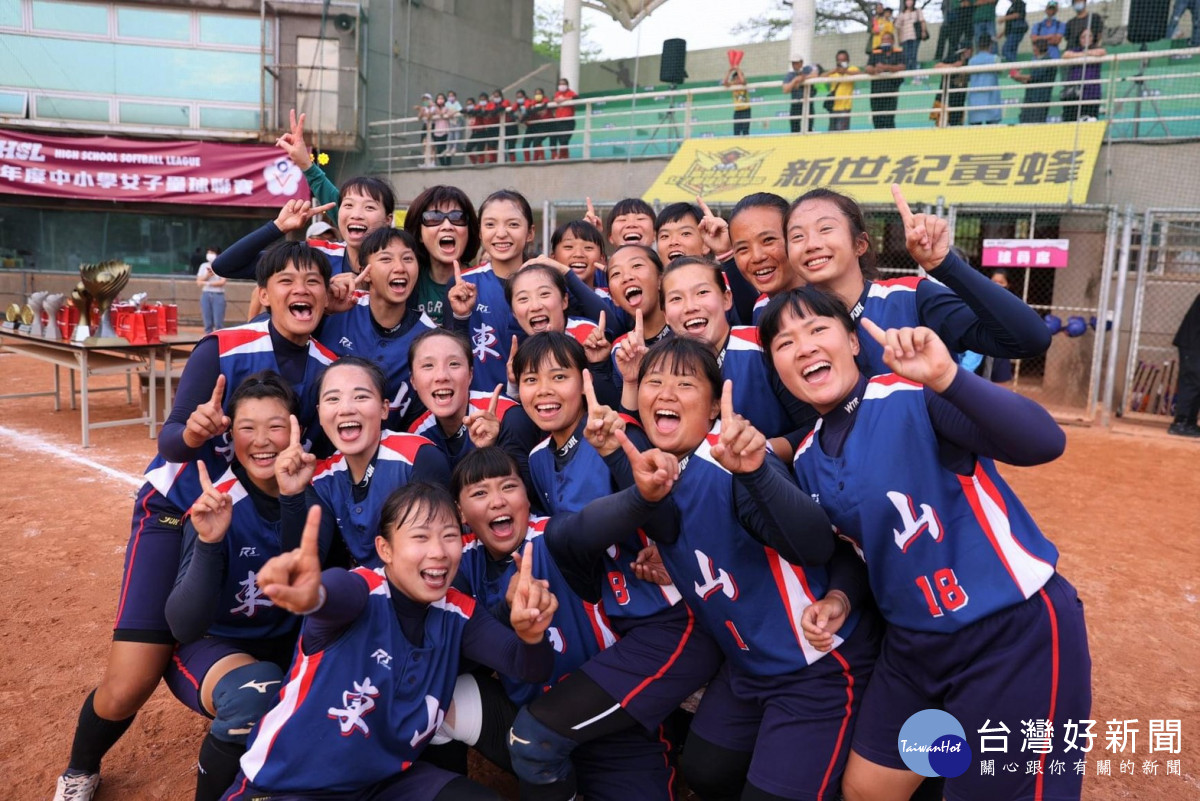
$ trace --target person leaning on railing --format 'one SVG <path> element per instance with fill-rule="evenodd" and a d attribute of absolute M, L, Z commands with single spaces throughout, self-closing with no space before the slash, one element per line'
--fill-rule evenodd
<path fill-rule="evenodd" d="M 877 129 L 889 129 L 895 127 L 895 112 L 898 101 L 897 94 L 904 79 L 891 77 L 885 77 L 871 81 L 871 94 L 870 101 L 873 125 Z M 882 76 L 900 72 L 905 69 L 903 53 L 895 49 L 893 33 L 884 33 L 881 38 L 879 49 L 875 50 L 870 57 L 865 71 L 869 74 Z"/>
<path fill-rule="evenodd" d="M 963 125 L 964 113 L 961 109 L 966 102 L 967 88 L 969 84 L 969 75 L 956 71 L 943 75 L 942 90 L 943 95 L 935 99 L 933 110 L 929 116 L 939 127 Z M 936 66 L 940 68 L 963 67 L 973 55 L 973 48 L 967 47 L 946 57 Z M 947 112 L 944 118 L 942 113 L 943 101 L 951 109 L 960 109 Z"/>
<path fill-rule="evenodd" d="M 852 109 L 854 89 L 855 84 L 851 82 L 839 82 L 831 85 L 831 89 L 827 98 L 824 102 L 824 108 L 829 114 L 829 131 L 842 131 L 850 129 L 850 113 Z M 848 51 L 842 50 L 836 54 L 837 63 L 835 68 L 827 73 L 830 76 L 845 76 L 859 74 L 863 71 L 855 66 L 850 66 Z"/>
<path fill-rule="evenodd" d="M 1069 122 L 1078 120 L 1087 121 L 1095 121 L 1099 115 L 1101 91 L 1101 63 L 1089 63 L 1068 67 L 1066 77 L 1066 85 L 1061 96 L 1063 101 L 1063 120 Z M 1089 27 L 1080 32 L 1077 44 L 1063 53 L 1062 59 L 1078 59 L 1106 55 L 1106 50 L 1102 47 L 1093 47 L 1093 32 Z"/>
<path fill-rule="evenodd" d="M 1020 123 L 1025 124 L 1046 122 L 1053 93 L 1053 87 L 1057 74 L 1057 67 L 1037 67 L 1032 65 L 1027 74 L 1014 69 L 1008 74 L 1013 80 L 1026 85 L 1019 118 Z M 1034 62 L 1049 60 L 1049 45 L 1043 40 L 1033 41 Z"/>

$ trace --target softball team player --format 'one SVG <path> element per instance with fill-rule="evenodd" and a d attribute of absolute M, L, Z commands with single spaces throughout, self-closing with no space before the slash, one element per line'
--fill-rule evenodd
<path fill-rule="evenodd" d="M 462 537 L 453 500 L 443 487 L 416 482 L 391 493 L 383 507 L 375 543 L 381 563 L 378 569 L 320 570 L 316 532 L 320 511 L 311 511 L 300 548 L 269 561 L 258 571 L 258 585 L 276 606 L 305 616 L 300 642 L 278 704 L 256 726 L 226 799 L 293 798 L 315 793 L 326 799 L 428 799 L 435 801 L 471 801 L 500 797 L 472 781 L 418 760 L 448 708 L 462 657 L 532 682 L 543 681 L 551 672 L 553 649 L 544 635 L 558 603 L 532 575 L 533 555 L 524 562 L 515 587 L 509 617 L 511 631 L 451 585 L 462 557 Z"/>
<path fill-rule="evenodd" d="M 761 192 L 743 197 L 733 208 L 729 221 L 729 230 L 735 263 L 739 272 L 759 294 L 753 308 L 752 321 L 755 325 L 763 309 L 774 295 L 803 284 L 803 279 L 789 264 L 784 225 L 789 209 L 789 202 L 776 194 Z"/>
<path fill-rule="evenodd" d="M 1049 414 L 1036 403 L 958 368 L 936 333 L 925 327 L 882 330 L 869 320 L 860 320 L 857 329 L 874 340 L 890 373 L 871 378 L 854 362 L 861 346 L 855 324 L 839 300 L 811 286 L 774 298 L 760 324 L 767 353 L 788 388 L 824 415 L 798 449 L 794 465 L 803 493 L 817 498 L 841 536 L 851 541 L 865 560 L 874 597 L 888 623 L 882 653 L 865 696 L 844 781 L 846 799 L 907 799 L 922 778 L 905 770 L 896 745 L 901 726 L 914 712 L 931 707 L 946 709 L 971 733 L 990 727 L 995 720 L 1048 721 L 1056 733 L 1067 719 L 1087 719 L 1091 704 L 1090 664 L 1082 606 L 1072 586 L 1056 572 L 1057 553 L 996 469 L 993 458 L 1017 465 L 1043 464 L 1061 454 L 1066 439 Z M 999 772 L 994 778 L 970 770 L 945 784 L 946 798 L 1079 798 L 1081 775 L 1039 770 L 1035 774 Z M 815 643 L 825 648 L 838 627 L 809 624 Z M 1069 758 L 1056 737 L 1051 752 L 1038 755 L 1039 766 L 1056 757 Z"/>
<path fill-rule="evenodd" d="M 323 431 L 336 450 L 332 456 L 316 463 L 312 485 L 327 515 L 336 520 L 338 531 L 356 564 L 378 566 L 374 535 L 378 530 L 380 511 L 388 495 L 397 488 L 413 482 L 448 484 L 450 472 L 445 458 L 433 443 L 421 436 L 383 429 L 382 424 L 390 411 L 384 395 L 384 378 L 379 366 L 358 357 L 343 357 L 326 371 L 318 390 L 318 414 Z"/>
<path fill-rule="evenodd" d="M 411 369 L 408 357 L 411 343 L 421 332 L 436 329 L 436 324 L 425 314 L 409 305 L 418 281 L 416 243 L 406 231 L 389 226 L 374 231 L 363 243 L 360 253 L 365 265 L 361 277 L 370 281 L 370 292 L 360 296 L 355 304 L 347 311 L 327 317 L 316 335 L 331 351 L 341 356 L 353 355 L 369 360 L 385 370 L 385 387 L 389 410 L 386 427 L 403 431 L 421 412 L 420 400 L 415 399 L 410 383 Z"/>
<path fill-rule="evenodd" d="M 280 492 L 304 493 L 312 472 L 312 456 L 305 458 L 296 416 L 298 399 L 278 374 L 266 371 L 249 376 L 233 393 L 229 404 L 234 459 L 224 474 L 211 481 L 203 462 L 197 463 L 203 494 L 194 502 L 186 519 L 178 574 L 164 611 L 173 635 L 180 643 L 164 677 L 173 694 L 188 707 L 214 721 L 200 751 L 196 801 L 219 799 L 234 779 L 249 729 L 273 705 L 294 646 L 300 619 L 271 605 L 254 584 L 256 572 L 270 558 L 300 545 L 282 539 L 279 500 Z M 332 525 L 323 523 L 319 547 L 323 559 L 333 538 Z"/>
<path fill-rule="evenodd" d="M 810 190 L 793 203 L 787 218 L 788 255 L 791 265 L 807 283 L 833 293 L 846 305 L 855 321 L 865 316 L 885 328 L 924 325 L 934 330 L 953 352 L 973 351 L 990 357 L 1029 358 L 1046 352 L 1051 338 L 1037 314 L 1015 295 L 998 286 L 961 260 L 950 249 L 947 221 L 932 215 L 912 214 L 897 185 L 892 190 L 905 228 L 906 244 L 912 257 L 936 282 L 919 276 L 880 281 L 875 280 L 874 255 L 861 208 L 852 199 L 828 189 Z M 871 337 L 860 337 L 862 351 L 860 362 L 869 375 L 886 372 L 881 349 Z"/>

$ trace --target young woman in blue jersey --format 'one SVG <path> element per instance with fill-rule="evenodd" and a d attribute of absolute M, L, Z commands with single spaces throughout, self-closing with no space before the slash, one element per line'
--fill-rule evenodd
<path fill-rule="evenodd" d="M 514 317 L 526 336 L 547 331 L 554 331 L 569 334 L 584 346 L 589 364 L 608 376 L 611 346 L 605 335 L 604 327 L 607 315 L 602 309 L 596 320 L 569 316 L 570 303 L 567 280 L 557 267 L 542 261 L 534 260 L 525 265 L 507 284 L 506 293 Z"/>
<path fill-rule="evenodd" d="M 773 442 L 777 452 L 787 443 L 782 436 L 797 429 L 810 429 L 816 415 L 808 406 L 796 400 L 767 369 L 756 328 L 748 326 L 730 326 L 726 314 L 732 306 L 732 294 L 725 286 L 722 269 L 715 262 L 703 257 L 680 257 L 667 266 L 662 279 L 662 292 L 666 321 L 676 336 L 692 338 L 706 343 L 715 351 L 723 378 L 733 381 L 735 406 L 769 438 L 780 438 Z M 623 390 L 622 406 L 637 408 L 638 386 L 626 384 Z"/>
<path fill-rule="evenodd" d="M 739 272 L 759 294 L 753 308 L 752 320 L 754 324 L 772 296 L 804 284 L 802 277 L 789 263 L 784 225 L 789 209 L 788 201 L 774 193 L 761 192 L 748 195 L 739 200 L 730 214 L 729 229 L 735 263 Z"/>
<path fill-rule="evenodd" d="M 512 318 L 506 295 L 506 284 L 524 263 L 526 250 L 533 237 L 533 213 L 528 201 L 519 193 L 509 190 L 500 190 L 489 195 L 480 206 L 480 239 L 486 258 L 486 262 L 467 270 L 464 263 L 454 266 L 454 284 L 447 290 L 451 311 L 444 321 L 446 327 L 463 332 L 470 340 L 474 362 L 472 389 L 491 393 L 493 386 L 506 383 L 506 367 L 511 355 L 513 337 L 519 332 Z"/>
<path fill-rule="evenodd" d="M 468 533 L 458 585 L 503 621 L 508 613 L 506 594 L 521 567 L 520 552 L 527 542 L 533 544 L 533 577 L 545 581 L 560 603 L 547 634 L 555 648 L 555 668 L 548 683 L 530 684 L 502 674 L 497 681 L 488 670 L 461 675 L 456 688 L 452 733 L 501 766 L 511 770 L 507 736 L 518 709 L 578 670 L 583 663 L 616 641 L 600 605 L 582 600 L 571 587 L 572 583 L 557 566 L 548 540 L 576 537 L 581 527 L 608 531 L 629 526 L 602 501 L 579 514 L 562 514 L 553 518 L 531 517 L 529 500 L 515 461 L 496 447 L 471 451 L 455 469 L 451 487 Z M 636 787 L 639 799 L 670 799 L 672 773 L 665 741 L 637 726 L 583 745 L 571 757 L 578 779 L 547 785 L 522 784 L 521 798 L 543 801 L 567 801 L 579 790 L 593 801 L 621 801 Z M 594 584 L 587 586 L 589 595 L 595 592 Z"/>
<path fill-rule="evenodd" d="M 329 265 L 324 255 L 302 243 L 281 243 L 269 249 L 257 265 L 257 294 L 271 311 L 269 320 L 221 330 L 201 340 L 190 356 L 176 391 L 174 407 L 158 438 L 159 453 L 147 468 L 146 481 L 136 497 L 111 647 L 103 678 L 81 709 L 68 766 L 58 783 L 58 798 L 89 799 L 98 785 L 101 759 L 130 726 L 134 716 L 155 689 L 171 657 L 174 642 L 163 611 L 179 561 L 183 514 L 201 493 L 195 460 L 205 460 L 211 473 L 223 473 L 228 461 L 228 418 L 223 407 L 226 388 L 236 388 L 247 376 L 268 368 L 280 373 L 301 399 L 301 426 L 315 418 L 315 404 L 309 393 L 333 355 L 310 338 L 326 306 Z"/>
<path fill-rule="evenodd" d="M 655 242 L 655 213 L 653 207 L 640 198 L 626 198 L 619 201 L 610 209 L 603 222 L 603 233 L 614 248 L 629 244 L 639 244 L 652 247 Z"/>
<path fill-rule="evenodd" d="M 293 651 L 300 620 L 265 600 L 254 583 L 256 571 L 270 558 L 299 546 L 299 541 L 286 542 L 281 533 L 280 492 L 304 493 L 312 473 L 313 457 L 303 452 L 296 416 L 298 399 L 278 374 L 268 371 L 249 376 L 233 393 L 229 404 L 234 459 L 225 473 L 211 480 L 202 461 L 198 465 L 203 493 L 191 507 L 185 525 L 178 573 L 164 613 L 179 644 L 165 677 L 168 687 L 183 704 L 214 721 L 200 750 L 196 801 L 217 801 L 234 779 L 249 729 L 274 704 Z M 330 520 L 323 525 L 320 546 L 322 557 L 327 553 L 333 534 Z"/>
<path fill-rule="evenodd" d="M 876 621 L 854 610 L 833 650 L 817 651 L 801 636 L 803 610 L 830 592 L 849 598 L 865 598 L 865 584 L 857 558 L 849 548 L 837 552 L 827 517 L 813 500 L 799 492 L 784 463 L 768 453 L 765 435 L 734 410 L 735 387 L 723 377 L 712 349 L 697 339 L 678 337 L 653 346 L 642 363 L 637 402 L 653 451 L 642 453 L 617 431 L 596 444 L 615 475 L 638 487 L 620 494 L 625 504 L 641 510 L 645 532 L 657 542 L 662 561 L 702 625 L 724 650 L 726 664 L 707 688 L 693 722 L 682 762 L 689 785 L 704 799 L 836 799 L 863 684 L 869 676 L 879 644 Z"/>
<path fill-rule="evenodd" d="M 300 548 L 271 560 L 258 571 L 258 586 L 277 607 L 305 616 L 298 647 L 278 704 L 262 718 L 251 734 L 239 775 L 224 797 L 233 801 L 254 798 L 287 799 L 318 796 L 324 799 L 412 801 L 471 801 L 501 798 L 494 791 L 418 759 L 444 717 L 463 658 L 534 683 L 549 677 L 554 653 L 545 633 L 558 603 L 532 575 L 533 557 L 524 562 L 513 592 L 508 629 L 468 596 L 451 587 L 462 556 L 462 537 L 454 501 L 443 487 L 417 482 L 391 493 L 384 505 L 375 542 L 382 565 L 376 569 L 320 570 L 317 542 L 318 509 L 311 510 Z"/>
<path fill-rule="evenodd" d="M 450 316 L 447 293 L 455 281 L 455 262 L 463 269 L 474 260 L 480 245 L 479 219 L 474 206 L 467 195 L 457 187 L 436 185 L 426 189 L 415 198 L 406 213 L 404 229 L 416 240 L 420 275 L 415 296 L 416 305 L 440 326 L 446 324 Z"/>
<path fill-rule="evenodd" d="M 606 284 L 606 278 L 602 269 L 605 257 L 605 247 L 603 237 L 597 228 L 585 220 L 572 220 L 558 226 L 551 235 L 551 255 L 554 260 L 569 267 L 585 286 L 595 291 L 603 297 L 607 297 L 607 291 L 601 287 Z"/>
<path fill-rule="evenodd" d="M 570 755 L 578 745 L 637 725 L 653 733 L 677 706 L 712 676 L 720 662 L 719 650 L 710 637 L 696 630 L 694 619 L 675 587 L 642 580 L 637 571 L 649 542 L 635 527 L 609 527 L 604 535 L 612 538 L 599 547 L 565 537 L 550 544 L 560 569 L 582 578 L 572 584 L 581 598 L 602 603 L 621 640 L 583 665 L 580 670 L 522 710 L 514 724 L 510 750 L 517 775 L 533 784 L 549 784 L 567 779 L 572 771 Z M 601 408 L 596 389 L 585 370 L 584 348 L 568 335 L 545 331 L 528 338 L 515 353 L 514 368 L 524 409 L 549 437 L 529 454 L 529 469 L 540 506 L 551 516 L 579 512 L 590 503 L 610 495 L 616 486 L 602 457 L 586 439 L 587 406 Z M 616 413 L 605 409 L 609 425 L 629 423 L 630 436 L 645 442 L 630 417 L 618 423 Z"/>
<path fill-rule="evenodd" d="M 904 225 L 906 245 L 914 261 L 936 281 L 914 276 L 888 280 L 876 280 L 874 253 L 861 208 L 850 198 L 828 189 L 813 189 L 793 202 L 786 223 L 790 264 L 806 282 L 836 295 L 849 310 L 854 321 L 865 315 L 885 328 L 923 325 L 932 328 L 953 352 L 973 351 L 990 357 L 1027 358 L 1043 354 L 1050 346 L 1050 335 L 1035 311 L 957 257 L 950 249 L 948 223 L 935 215 L 912 214 L 898 186 L 892 191 Z M 882 349 L 869 337 L 862 337 L 860 362 L 870 375 L 888 371 L 881 358 Z"/>
<path fill-rule="evenodd" d="M 614 364 L 613 381 L 619 392 L 626 380 L 636 378 L 638 364 L 647 347 L 673 334 L 667 324 L 661 301 L 661 282 L 663 264 L 657 253 L 649 246 L 637 244 L 620 246 L 610 256 L 608 266 L 609 291 L 613 301 L 621 312 L 618 330 L 623 332 L 613 340 L 612 360 Z"/>
<path fill-rule="evenodd" d="M 915 711 L 941 707 L 961 722 L 973 753 L 979 753 L 977 732 L 1005 723 L 1015 731 L 1022 721 L 1044 720 L 1058 732 L 1067 720 L 1088 719 L 1091 701 L 1090 662 L 1082 605 L 1073 587 L 1056 572 L 1057 553 L 996 469 L 994 460 L 1030 466 L 1058 458 L 1066 442 L 1062 431 L 1038 404 L 958 368 L 943 342 L 927 327 L 882 330 L 867 318 L 854 323 L 839 299 L 811 286 L 774 298 L 760 322 L 765 347 L 786 386 L 824 416 L 798 450 L 794 464 L 802 495 L 816 497 L 840 535 L 853 543 L 865 561 L 873 595 L 888 625 L 881 656 L 863 702 L 842 789 L 848 801 L 907 799 L 922 778 L 906 770 L 895 745 L 902 725 Z M 946 798 L 1079 798 L 1081 775 L 1044 769 L 1047 761 L 1071 759 L 1056 736 L 1051 751 L 1037 754 L 1038 770 L 985 776 L 970 770 L 945 782 Z M 889 373 L 872 378 L 855 363 L 864 335 L 875 341 Z M 836 620 L 825 626 L 807 622 L 819 646 L 839 629 Z"/>
<path fill-rule="evenodd" d="M 411 386 L 411 367 L 408 359 L 410 344 L 421 332 L 434 329 L 436 325 L 428 316 L 409 305 L 418 281 L 418 267 L 415 241 L 405 230 L 385 227 L 375 231 L 363 242 L 360 253 L 365 265 L 362 275 L 370 282 L 370 292 L 361 296 L 347 311 L 327 316 L 316 335 L 329 349 L 340 356 L 355 355 L 373 362 L 385 370 L 385 393 L 390 409 L 386 427 L 404 431 L 422 411 Z"/>
<path fill-rule="evenodd" d="M 514 444 L 512 426 L 504 426 L 509 414 L 519 404 L 502 394 L 503 386 L 499 384 L 489 393 L 471 390 L 472 362 L 470 344 L 463 334 L 443 329 L 433 329 L 418 336 L 411 345 L 409 359 L 413 369 L 413 387 L 426 410 L 407 430 L 431 440 L 443 453 L 452 467 L 474 448 L 498 445 L 511 453 L 524 447 L 525 455 L 536 442 L 527 438 Z"/>
<path fill-rule="evenodd" d="M 313 488 L 327 514 L 334 519 L 342 539 L 356 564 L 378 566 L 378 558 L 374 546 L 374 534 L 378 531 L 380 510 L 389 494 L 398 487 L 414 482 L 448 484 L 450 472 L 445 456 L 433 443 L 421 436 L 384 429 L 382 425 L 390 411 L 384 395 L 385 381 L 381 370 L 374 363 L 352 356 L 340 359 L 327 370 L 318 389 L 318 411 L 322 429 L 336 451 L 332 456 L 317 463 L 312 482 Z"/>

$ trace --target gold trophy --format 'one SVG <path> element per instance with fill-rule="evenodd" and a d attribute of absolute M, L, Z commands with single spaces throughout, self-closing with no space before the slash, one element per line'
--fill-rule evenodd
<path fill-rule="evenodd" d="M 81 343 L 88 339 L 91 335 L 90 316 L 90 309 L 92 298 L 81 280 L 73 289 L 70 294 L 70 302 L 79 311 L 79 318 L 72 336 L 72 342 Z"/>
<path fill-rule="evenodd" d="M 27 304 L 21 308 L 20 318 L 19 333 L 26 335 L 31 335 L 32 326 L 35 316 L 34 310 Z"/>
<path fill-rule="evenodd" d="M 88 345 L 112 345 L 129 344 L 127 340 L 117 336 L 111 320 L 111 306 L 114 299 L 127 284 L 132 269 L 129 264 L 118 261 L 108 261 L 95 264 L 81 265 L 80 270 L 82 281 L 88 293 L 96 300 L 100 317 L 97 334 L 89 338 Z"/>
<path fill-rule="evenodd" d="M 15 303 L 9 306 L 5 312 L 5 326 L 15 331 L 18 327 L 20 323 L 21 306 Z"/>
<path fill-rule="evenodd" d="M 44 328 L 42 336 L 50 341 L 57 341 L 61 339 L 60 334 L 57 314 L 67 297 L 61 293 L 55 293 L 47 296 L 44 300 L 44 308 L 48 316 L 48 322 Z"/>

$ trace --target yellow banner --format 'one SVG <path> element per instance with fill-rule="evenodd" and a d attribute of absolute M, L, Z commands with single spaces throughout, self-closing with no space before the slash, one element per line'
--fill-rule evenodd
<path fill-rule="evenodd" d="M 829 187 L 850 195 L 862 203 L 892 203 L 890 185 L 899 183 L 909 203 L 935 203 L 940 196 L 948 203 L 1013 203 L 1046 204 L 1085 203 L 1106 122 L 1005 126 L 967 126 L 938 129 L 907 129 L 770 137 L 735 137 L 688 139 L 642 197 L 649 202 L 693 201 L 698 194 L 710 202 L 732 203 L 752 192 L 773 192 L 791 200 L 814 187 Z"/>

